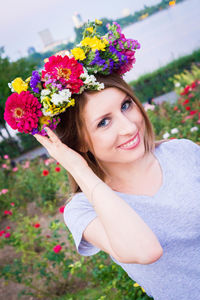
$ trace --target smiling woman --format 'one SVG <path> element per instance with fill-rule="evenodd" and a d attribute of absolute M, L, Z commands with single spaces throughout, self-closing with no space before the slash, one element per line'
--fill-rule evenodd
<path fill-rule="evenodd" d="M 68 172 L 72 195 L 64 209 L 64 220 L 73 236 L 78 253 L 85 256 L 93 255 L 102 250 L 108 253 L 113 260 L 122 267 L 133 280 L 138 282 L 154 300 L 179 299 L 199 299 L 200 289 L 199 283 L 200 262 L 200 227 L 199 223 L 200 215 L 199 197 L 200 191 L 200 147 L 188 139 L 173 140 L 165 143 L 160 142 L 156 143 L 153 128 L 143 107 L 128 84 L 124 81 L 122 75 L 131 69 L 135 60 L 134 53 L 140 46 L 136 40 L 126 39 L 118 24 L 108 25 L 108 34 L 103 37 L 97 34 L 96 27 L 102 21 L 96 20 L 85 28 L 82 41 L 72 52 L 75 57 L 68 54 L 52 56 L 46 62 L 41 74 L 33 72 L 31 79 L 20 80 L 19 91 L 9 97 L 6 104 L 5 117 L 8 122 L 20 130 L 34 135 L 37 139 L 48 151 Z M 10 83 L 11 89 L 15 91 L 16 79 Z M 34 110 L 30 110 L 31 104 L 35 104 Z M 190 290 L 187 285 L 188 281 L 192 285 Z M 19 107 L 21 113 L 15 113 Z M 52 131 L 56 128 L 57 135 Z"/>

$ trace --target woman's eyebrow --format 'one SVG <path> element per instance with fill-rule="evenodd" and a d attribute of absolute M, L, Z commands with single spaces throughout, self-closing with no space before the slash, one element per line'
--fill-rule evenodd
<path fill-rule="evenodd" d="M 111 113 L 107 113 L 103 115 L 94 120 L 92 123 L 93 124 L 99 120 L 109 116 L 111 115 Z M 125 96 L 122 101 L 122 102 L 126 99 L 128 95 L 125 95 Z"/>

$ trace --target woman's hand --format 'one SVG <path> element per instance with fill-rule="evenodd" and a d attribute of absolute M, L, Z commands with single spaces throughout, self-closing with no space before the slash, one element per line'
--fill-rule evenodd
<path fill-rule="evenodd" d="M 79 168 L 83 168 L 84 166 L 88 166 L 88 165 L 85 159 L 78 153 L 70 148 L 66 145 L 61 142 L 61 141 L 53 131 L 47 127 L 45 127 L 45 129 L 49 137 L 38 135 L 40 134 L 35 134 L 34 136 L 47 150 L 50 156 L 52 157 L 62 165 L 68 172 L 73 173 L 73 170 Z"/>

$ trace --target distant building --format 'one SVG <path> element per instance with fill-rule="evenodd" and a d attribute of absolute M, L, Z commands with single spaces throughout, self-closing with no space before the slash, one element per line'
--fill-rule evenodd
<path fill-rule="evenodd" d="M 130 9 L 126 8 L 125 7 L 122 11 L 122 16 L 125 17 L 129 16 L 130 14 Z"/>
<path fill-rule="evenodd" d="M 48 46 L 48 45 L 53 43 L 54 41 L 53 37 L 49 29 L 45 29 L 41 31 L 40 30 L 39 34 L 42 40 L 44 47 Z"/>
<path fill-rule="evenodd" d="M 72 17 L 73 22 L 76 28 L 81 28 L 79 27 L 83 26 L 84 23 L 82 19 L 80 14 L 77 12 L 76 11 Z"/>
<path fill-rule="evenodd" d="M 54 39 L 49 29 L 47 29 L 40 31 L 39 34 L 42 40 L 44 48 L 40 51 L 43 53 L 47 51 L 53 50 L 56 46 L 58 46 L 62 44 L 65 44 L 69 42 L 69 39 L 55 40 Z"/>

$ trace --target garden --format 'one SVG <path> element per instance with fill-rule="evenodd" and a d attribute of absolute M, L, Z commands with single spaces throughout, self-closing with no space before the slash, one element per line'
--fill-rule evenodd
<path fill-rule="evenodd" d="M 8 293 L 15 293 L 19 299 L 25 300 L 32 299 L 58 299 L 62 300 L 87 299 L 99 300 L 108 299 L 120 299 L 147 300 L 152 298 L 148 297 L 143 287 L 139 286 L 137 282 L 131 280 L 121 267 L 112 262 L 109 256 L 102 251 L 94 256 L 88 257 L 80 256 L 76 251 L 72 236 L 65 224 L 63 218 L 64 207 L 69 194 L 68 178 L 65 170 L 53 158 L 38 158 L 30 161 L 26 160 L 14 165 L 11 155 L 3 152 L 0 159 L 0 273 L 1 286 L 0 291 L 2 299 L 7 299 Z M 166 101 L 159 105 L 153 103 L 143 105 L 153 125 L 157 140 L 164 139 L 184 138 L 192 140 L 200 145 L 200 68 L 198 64 L 192 64 L 191 69 L 183 71 L 170 77 L 167 84 L 172 85 L 178 96 L 177 102 L 172 104 Z"/>

